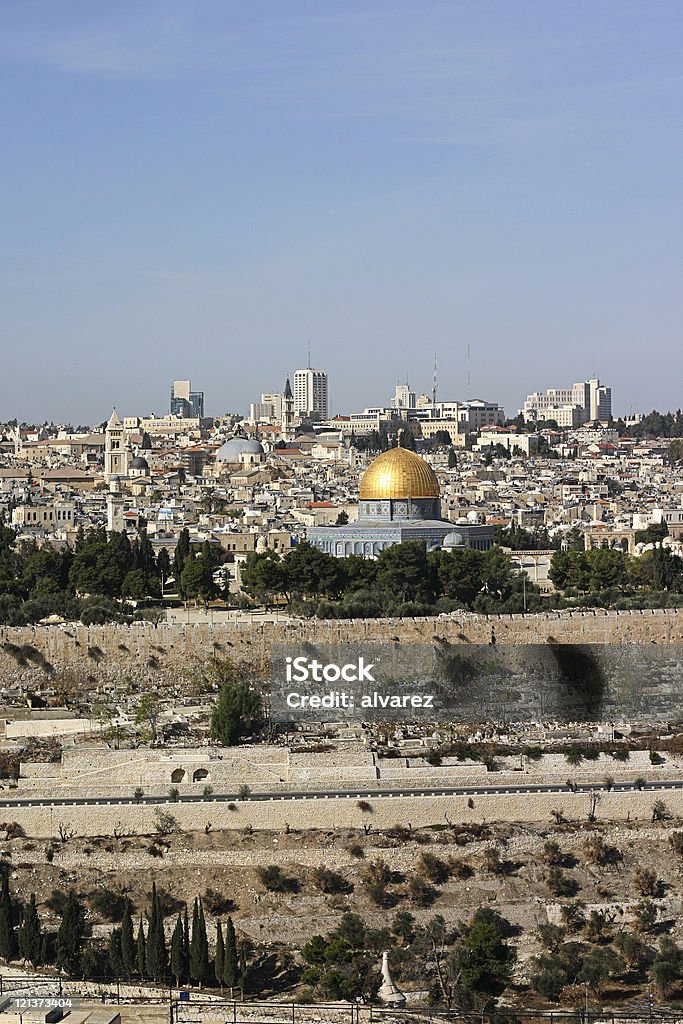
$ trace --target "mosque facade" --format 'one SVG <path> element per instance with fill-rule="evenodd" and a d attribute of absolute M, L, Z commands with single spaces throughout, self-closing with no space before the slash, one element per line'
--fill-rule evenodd
<path fill-rule="evenodd" d="M 433 469 L 418 455 L 406 449 L 400 447 L 387 450 L 373 460 L 363 475 L 360 485 L 358 520 L 345 525 L 308 527 L 307 540 L 324 552 L 341 558 L 353 554 L 374 559 L 384 548 L 408 541 L 423 541 L 429 550 L 444 548 L 449 549 L 466 547 L 487 550 L 493 545 L 493 527 L 466 519 L 455 524 L 441 518 L 439 483 Z"/>

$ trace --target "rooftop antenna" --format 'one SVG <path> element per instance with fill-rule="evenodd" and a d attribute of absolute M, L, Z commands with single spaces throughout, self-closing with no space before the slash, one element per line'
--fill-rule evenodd
<path fill-rule="evenodd" d="M 468 342 L 467 349 L 467 402 L 470 402 L 471 369 L 470 356 L 470 346 Z"/>
<path fill-rule="evenodd" d="M 437 397 L 437 354 L 435 351 L 434 358 L 433 380 L 432 385 L 432 405 L 435 406 Z"/>
<path fill-rule="evenodd" d="M 311 367 L 311 350 L 310 339 L 308 342 L 308 357 L 307 368 L 310 369 Z"/>

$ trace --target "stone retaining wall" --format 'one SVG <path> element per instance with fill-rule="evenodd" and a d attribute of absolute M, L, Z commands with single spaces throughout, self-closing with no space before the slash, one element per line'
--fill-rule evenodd
<path fill-rule="evenodd" d="M 561 810 L 567 819 L 587 821 L 590 808 L 589 794 L 568 792 L 564 793 L 473 796 L 471 808 L 466 796 L 440 797 L 371 797 L 371 811 L 363 811 L 354 797 L 287 801 L 244 801 L 234 804 L 207 802 L 189 804 L 177 803 L 149 806 L 143 804 L 55 807 L 1 807 L 0 814 L 5 821 L 19 823 L 28 836 L 47 839 L 57 837 L 59 824 L 67 825 L 81 836 L 112 836 L 115 823 L 121 822 L 139 834 L 152 834 L 155 830 L 159 806 L 173 815 L 183 830 L 192 831 L 203 830 L 210 821 L 212 829 L 245 829 L 283 831 L 287 825 L 301 829 L 362 828 L 369 825 L 372 829 L 390 828 L 398 824 L 415 827 L 476 822 L 553 822 L 553 810 Z M 662 797 L 673 816 L 683 817 L 683 791 L 614 793 L 601 793 L 596 810 L 597 820 L 651 820 L 654 801 Z"/>

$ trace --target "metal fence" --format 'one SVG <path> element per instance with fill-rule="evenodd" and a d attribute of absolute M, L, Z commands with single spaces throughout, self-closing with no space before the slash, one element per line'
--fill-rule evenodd
<path fill-rule="evenodd" d="M 188 1001 L 175 1000 L 171 1008 L 171 1024 L 628 1024 L 645 1024 L 650 1022 L 683 1023 L 683 1011 L 659 1007 L 649 1004 L 619 1011 L 602 1011 L 596 1007 L 550 1010 L 533 1010 L 508 1008 L 484 1009 L 478 1012 L 466 1012 L 455 1010 L 438 1010 L 428 1007 L 397 1009 L 361 1004 L 311 1004 L 249 1002 L 243 1003 L 232 1001 L 210 1002 L 194 998 L 194 992 Z"/>

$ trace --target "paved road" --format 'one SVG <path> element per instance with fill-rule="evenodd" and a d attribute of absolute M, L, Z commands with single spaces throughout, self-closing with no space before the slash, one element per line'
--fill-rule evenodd
<path fill-rule="evenodd" d="M 571 791 L 567 785 L 530 783 L 526 785 L 508 786 L 459 786 L 455 787 L 382 789 L 374 790 L 329 790 L 250 793 L 248 797 L 249 801 L 292 801 L 342 798 L 371 800 L 380 797 L 431 797 L 505 795 L 548 793 L 566 794 Z M 81 797 L 46 799 L 0 799 L 0 808 L 25 807 L 60 807 L 90 805 L 95 806 L 132 806 L 139 804 L 199 803 L 236 802 L 241 798 L 236 794 L 214 794 L 210 796 L 196 795 L 183 795 L 173 802 L 168 796 L 142 796 L 138 801 L 127 794 L 117 797 Z M 615 783 L 609 787 L 602 783 L 578 783 L 574 792 L 589 793 L 595 791 L 632 792 L 641 790 L 645 792 L 658 792 L 670 790 L 683 790 L 683 779 L 677 780 L 653 780 L 641 787 L 628 783 Z"/>

